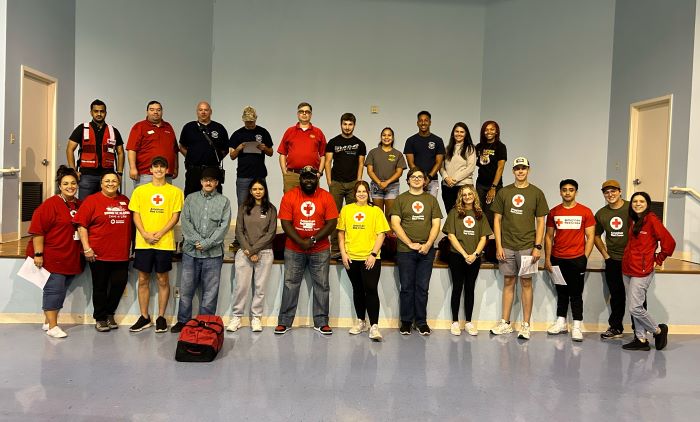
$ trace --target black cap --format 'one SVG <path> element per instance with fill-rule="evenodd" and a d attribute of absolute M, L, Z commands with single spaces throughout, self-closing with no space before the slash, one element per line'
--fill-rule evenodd
<path fill-rule="evenodd" d="M 318 173 L 316 168 L 312 167 L 314 166 L 307 165 L 301 169 L 299 173 L 300 177 L 309 176 L 313 176 L 314 178 L 318 177 Z"/>
<path fill-rule="evenodd" d="M 166 158 L 162 156 L 157 156 L 153 158 L 151 162 L 151 167 L 157 164 L 158 164 L 167 168 L 169 167 L 168 162 Z"/>
<path fill-rule="evenodd" d="M 208 178 L 214 179 L 218 181 L 220 181 L 220 172 L 218 168 L 214 167 L 206 167 L 202 172 L 201 176 L 201 180 Z"/>

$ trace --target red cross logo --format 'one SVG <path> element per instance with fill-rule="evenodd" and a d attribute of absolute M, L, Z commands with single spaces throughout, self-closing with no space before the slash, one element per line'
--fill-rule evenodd
<path fill-rule="evenodd" d="M 364 221 L 365 217 L 364 213 L 360 212 L 357 212 L 353 217 L 356 222 L 360 223 Z"/>
<path fill-rule="evenodd" d="M 152 205 L 161 206 L 164 201 L 164 197 L 160 194 L 156 193 L 151 198 Z"/>
<path fill-rule="evenodd" d="M 473 228 L 475 224 L 475 221 L 473 217 L 471 216 L 466 216 L 463 220 L 463 222 L 466 228 Z"/>
<path fill-rule="evenodd" d="M 610 226 L 614 228 L 615 230 L 619 230 L 623 225 L 623 220 L 619 217 L 615 216 L 617 217 L 613 217 L 610 221 Z"/>
<path fill-rule="evenodd" d="M 424 205 L 419 201 L 414 201 L 411 207 L 414 211 L 414 213 L 419 214 L 421 214 L 422 213 L 424 209 Z"/>
<path fill-rule="evenodd" d="M 557 227 L 558 229 L 562 223 L 563 225 L 563 221 L 561 219 L 557 218 L 555 218 L 555 223 Z"/>
<path fill-rule="evenodd" d="M 302 214 L 306 217 L 311 217 L 315 212 L 315 204 L 310 201 L 306 201 L 301 204 L 301 205 L 300 209 Z"/>
<path fill-rule="evenodd" d="M 517 207 L 519 208 L 520 207 L 524 204 L 525 200 L 524 196 L 522 194 L 518 194 L 512 197 L 512 204 Z"/>

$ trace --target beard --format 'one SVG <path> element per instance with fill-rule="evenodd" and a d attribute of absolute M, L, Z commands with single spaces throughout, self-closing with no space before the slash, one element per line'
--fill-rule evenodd
<path fill-rule="evenodd" d="M 312 181 L 305 181 L 300 184 L 301 189 L 304 193 L 308 195 L 312 195 L 314 193 L 318 186 L 318 182 L 319 181 L 316 180 Z"/>

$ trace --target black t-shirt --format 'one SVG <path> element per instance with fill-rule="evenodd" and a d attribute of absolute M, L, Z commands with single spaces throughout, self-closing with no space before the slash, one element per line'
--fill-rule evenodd
<path fill-rule="evenodd" d="M 219 166 L 219 161 L 214 150 L 202 132 L 206 132 L 218 151 L 219 158 L 223 159 L 228 153 L 228 146 L 227 144 L 228 134 L 224 126 L 217 122 L 213 121 L 206 125 L 200 123 L 195 120 L 186 124 L 182 129 L 179 143 L 187 149 L 187 154 L 185 160 L 185 166 Z"/>
<path fill-rule="evenodd" d="M 423 137 L 418 134 L 413 135 L 406 140 L 403 153 L 406 154 L 413 154 L 414 165 L 421 169 L 424 174 L 427 176 L 435 164 L 437 155 L 446 155 L 445 147 L 442 139 L 431 133 L 428 137 Z M 438 173 L 434 174 L 436 178 Z"/>
<path fill-rule="evenodd" d="M 503 160 L 507 160 L 507 148 L 501 141 L 488 144 L 477 144 L 476 148 L 477 160 L 477 166 L 479 167 L 478 176 L 476 182 L 479 185 L 489 187 L 493 184 L 493 180 L 495 176 L 498 166 L 498 161 Z M 499 188 L 503 186 L 503 178 L 502 176 L 498 183 Z"/>
<path fill-rule="evenodd" d="M 329 141 L 326 146 L 325 153 L 333 153 L 333 160 L 331 172 L 331 180 L 345 183 L 357 180 L 357 176 L 360 156 L 366 156 L 366 147 L 363 141 L 354 136 L 350 138 L 345 138 L 340 134 Z"/>
<path fill-rule="evenodd" d="M 244 178 L 265 178 L 267 175 L 267 170 L 265 166 L 264 161 L 266 155 L 262 151 L 259 153 L 249 153 L 241 152 L 237 157 L 238 164 L 237 167 L 237 177 Z M 249 129 L 242 127 L 234 132 L 231 136 L 229 142 L 229 147 L 236 148 L 244 142 L 260 142 L 271 149 L 274 144 L 269 133 L 265 128 L 256 125 L 255 129 Z"/>
<path fill-rule="evenodd" d="M 97 160 L 99 168 L 80 168 L 80 155 L 82 151 L 83 134 L 84 124 L 81 124 L 77 126 L 68 138 L 79 145 L 79 157 L 76 165 L 80 170 L 81 174 L 92 175 L 101 175 L 102 169 L 101 165 L 102 161 L 102 148 L 96 148 Z M 103 139 L 104 133 L 107 129 L 107 124 L 103 124 L 100 130 L 95 123 L 91 121 L 90 124 L 93 129 L 94 130 L 97 142 L 101 142 Z M 116 140 L 115 147 L 115 166 L 116 164 L 116 146 L 123 146 L 123 140 L 118 130 L 113 127 Z"/>

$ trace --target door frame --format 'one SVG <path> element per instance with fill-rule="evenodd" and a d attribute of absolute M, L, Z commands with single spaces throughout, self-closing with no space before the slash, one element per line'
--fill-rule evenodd
<path fill-rule="evenodd" d="M 664 196 L 663 201 L 664 205 L 663 214 L 663 223 L 666 223 L 668 200 L 671 139 L 672 131 L 673 99 L 673 93 L 667 95 L 641 101 L 630 104 L 630 118 L 627 167 L 626 192 L 630 195 L 635 191 L 633 181 L 635 177 L 634 170 L 636 167 L 637 156 L 639 115 L 642 109 L 661 104 L 668 104 L 668 130 L 666 144 L 666 171 L 664 177 Z"/>
<path fill-rule="evenodd" d="M 55 183 L 54 179 L 51 175 L 55 173 L 57 130 L 57 91 L 58 79 L 45 73 L 32 68 L 25 65 L 21 65 L 20 72 L 20 93 L 19 116 L 19 160 L 18 165 L 21 170 L 24 155 L 23 140 L 23 123 L 24 81 L 27 76 L 42 81 L 48 85 L 49 119 L 50 117 L 49 128 L 48 144 L 47 146 L 49 165 L 48 164 L 47 192 L 55 192 Z M 18 184 L 18 224 L 18 239 L 23 236 L 22 227 L 22 212 L 21 208 L 22 204 L 22 184 L 23 174 L 20 170 Z"/>

